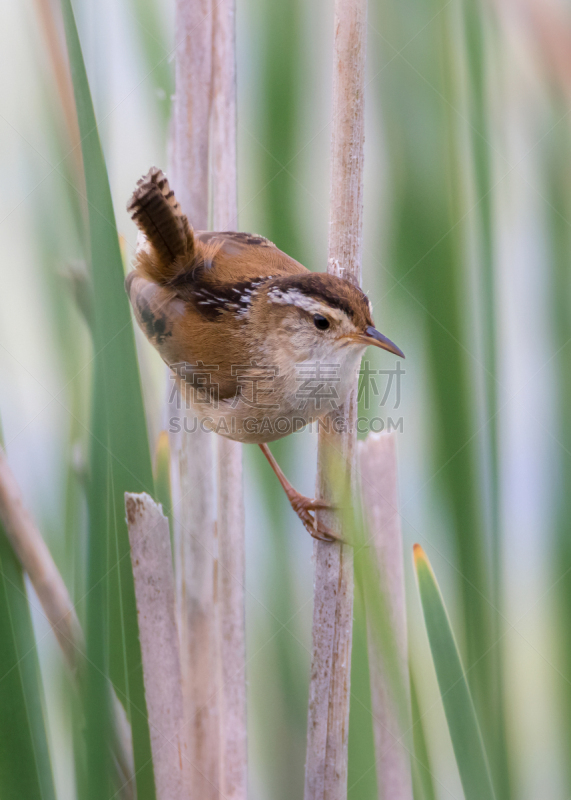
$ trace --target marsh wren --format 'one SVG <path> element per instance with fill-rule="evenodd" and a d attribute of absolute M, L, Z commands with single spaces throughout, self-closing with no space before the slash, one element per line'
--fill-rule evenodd
<path fill-rule="evenodd" d="M 174 374 L 182 396 L 207 428 L 239 442 L 259 444 L 298 515 L 312 537 L 332 541 L 332 533 L 316 523 L 313 512 L 325 505 L 300 494 L 291 486 L 268 448 L 268 444 L 339 408 L 353 385 L 363 352 L 371 344 L 404 358 L 400 349 L 374 328 L 371 304 L 366 295 L 350 281 L 324 273 L 313 273 L 261 236 L 237 232 L 195 232 L 182 211 L 162 171 L 154 167 L 138 183 L 127 209 L 143 235 L 135 257 L 135 268 L 126 278 L 126 288 L 139 326 Z"/>

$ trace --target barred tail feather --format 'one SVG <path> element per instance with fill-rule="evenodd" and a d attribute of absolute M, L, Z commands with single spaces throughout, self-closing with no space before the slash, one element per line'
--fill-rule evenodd
<path fill-rule="evenodd" d="M 164 173 L 156 167 L 152 167 L 146 176 L 140 179 L 129 203 L 127 209 L 133 220 L 146 237 L 151 248 L 152 258 L 145 258 L 146 271 L 152 272 L 152 276 L 158 283 L 166 283 L 180 273 L 181 261 L 192 260 L 194 255 L 194 237 L 187 218 L 183 213 Z"/>

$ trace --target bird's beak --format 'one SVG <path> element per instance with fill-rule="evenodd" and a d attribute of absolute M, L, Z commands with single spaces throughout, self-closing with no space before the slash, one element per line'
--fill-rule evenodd
<path fill-rule="evenodd" d="M 392 353 L 402 358 L 406 358 L 404 354 L 397 345 L 396 345 L 389 339 L 370 325 L 366 330 L 364 335 L 359 337 L 359 341 L 368 345 L 373 345 Z"/>

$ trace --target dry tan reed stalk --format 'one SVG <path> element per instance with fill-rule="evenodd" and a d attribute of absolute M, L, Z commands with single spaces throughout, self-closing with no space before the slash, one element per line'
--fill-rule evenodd
<path fill-rule="evenodd" d="M 43 33 L 49 60 L 51 65 L 67 131 L 67 135 L 72 149 L 71 153 L 74 163 L 74 178 L 83 196 L 85 196 L 85 179 L 83 169 L 79 130 L 71 77 L 68 65 L 64 34 L 61 25 L 60 8 L 51 0 L 34 0 L 41 28 Z"/>
<path fill-rule="evenodd" d="M 245 675 L 245 551 L 242 467 L 242 445 L 217 436 L 218 482 L 218 511 L 217 522 L 219 567 L 218 572 L 218 590 L 221 670 L 220 721 L 221 752 L 220 791 L 225 800 L 247 800 L 247 782 L 246 680 Z M 236 230 L 237 224 L 236 117 L 235 0 L 218 0 L 214 8 L 213 87 L 213 108 L 211 133 L 213 209 L 213 230 Z"/>
<path fill-rule="evenodd" d="M 216 595 L 217 547 L 214 516 L 214 463 L 211 435 L 183 434 L 177 443 L 171 475 L 178 477 L 178 494 L 173 480 L 173 507 L 176 587 L 185 716 L 188 729 L 189 760 L 195 767 L 191 775 L 192 795 L 218 800 L 219 757 L 219 701 L 220 671 L 217 629 L 218 623 Z"/>
<path fill-rule="evenodd" d="M 545 69 L 567 95 L 571 94 L 571 18 L 565 3 L 550 0 L 495 0 L 495 7 L 507 28 L 514 29 L 514 24 L 523 26 Z"/>
<path fill-rule="evenodd" d="M 194 765 L 190 775 L 190 796 L 208 800 L 219 800 L 220 751 L 219 732 L 220 675 L 221 671 L 217 634 L 218 626 L 216 596 L 217 547 L 215 526 L 214 437 L 199 429 L 193 434 L 185 433 L 184 428 L 179 435 L 170 435 L 172 466 L 171 472 L 175 547 L 175 571 L 184 701 L 190 763 Z M 176 91 L 174 109 L 172 168 L 173 186 L 183 209 L 195 230 L 205 230 L 208 226 L 208 166 L 212 65 L 212 0 L 176 0 Z M 169 414 L 192 420 L 192 413 L 182 407 L 169 410 Z"/>
<path fill-rule="evenodd" d="M 212 125 L 211 129 L 213 209 L 213 230 L 235 230 L 237 226 L 237 153 L 236 130 L 236 64 L 235 41 L 235 0 L 217 0 L 214 9 L 213 94 Z"/>
<path fill-rule="evenodd" d="M 16 555 L 28 575 L 48 620 L 57 638 L 69 667 L 75 672 L 85 651 L 83 635 L 76 613 L 67 589 L 48 548 L 30 513 L 25 506 L 18 484 L 8 464 L 4 450 L 0 446 L 0 519 Z"/>
<path fill-rule="evenodd" d="M 359 443 L 359 470 L 362 477 L 361 491 L 368 532 L 374 551 L 390 624 L 393 633 L 401 685 L 407 690 L 409 685 L 407 632 L 403 549 L 398 496 L 396 440 L 395 433 L 370 433 L 365 441 Z M 413 796 L 410 760 L 403 737 L 402 721 L 396 705 L 395 688 L 389 679 L 375 640 L 375 632 L 369 629 L 369 659 L 373 718 L 379 799 L 412 800 Z"/>
<path fill-rule="evenodd" d="M 312 660 L 311 671 L 305 787 L 305 800 L 343 800 L 347 795 L 347 757 L 349 710 L 353 596 L 353 561 L 350 547 L 316 541 Z M 331 156 L 331 188 L 328 269 L 330 273 L 361 283 L 364 127 L 364 83 L 367 0 L 335 0 L 334 27 L 333 113 Z M 319 442 L 317 492 L 319 497 L 334 503 L 328 471 L 332 462 L 340 457 L 348 484 L 353 490 L 355 460 L 356 384 L 341 413 L 347 432 L 338 434 L 321 429 Z M 338 514 L 323 511 L 319 516 L 326 525 L 341 534 Z"/>
<path fill-rule="evenodd" d="M 68 665 L 74 675 L 81 674 L 84 663 L 85 645 L 83 633 L 67 588 L 36 524 L 26 507 L 19 487 L 7 461 L 5 452 L 0 445 L 0 519 L 12 547 L 24 570 L 28 575 L 47 619 L 53 630 Z M 119 796 L 127 800 L 133 797 L 133 779 L 134 767 L 130 727 L 124 709 L 111 689 L 111 704 L 114 721 L 114 740 L 112 744 L 113 758 L 118 772 Z"/>
<path fill-rule="evenodd" d="M 163 514 L 161 509 L 149 495 L 125 493 L 125 502 L 139 624 L 146 701 L 148 712 L 157 800 L 187 800 L 189 793 L 186 777 L 189 762 L 183 704 L 181 670 L 178 634 L 175 616 L 175 589 L 168 519 Z"/>
<path fill-rule="evenodd" d="M 212 45 L 213 9 L 212 0 L 176 0 L 176 91 L 174 107 L 174 131 L 173 176 L 178 200 L 195 230 L 206 230 L 208 225 L 209 130 L 212 96 Z"/>

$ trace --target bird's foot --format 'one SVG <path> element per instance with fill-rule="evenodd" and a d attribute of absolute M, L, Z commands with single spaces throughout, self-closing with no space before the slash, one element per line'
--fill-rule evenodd
<path fill-rule="evenodd" d="M 311 513 L 320 510 L 333 510 L 334 506 L 326 502 L 309 498 L 300 493 L 292 487 L 286 494 L 293 509 L 296 513 L 311 536 L 319 541 L 343 543 L 343 539 L 322 523 L 316 522 L 315 514 Z"/>

